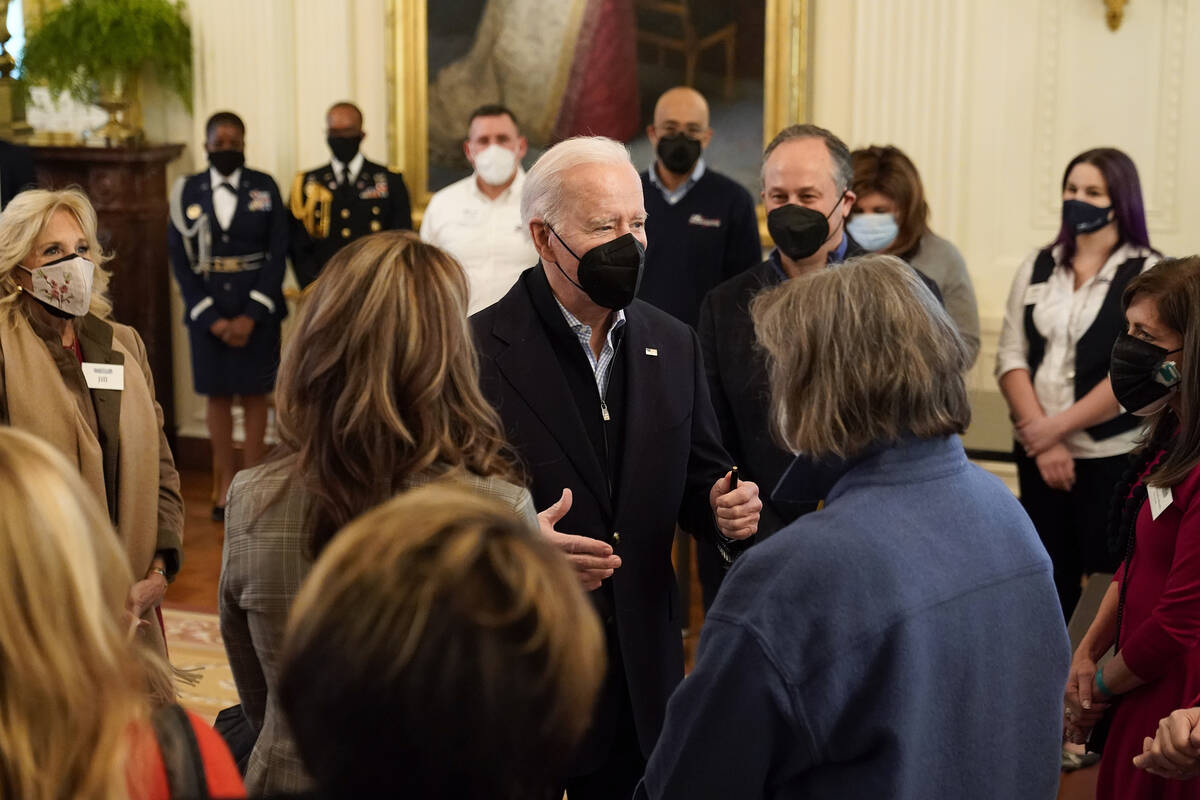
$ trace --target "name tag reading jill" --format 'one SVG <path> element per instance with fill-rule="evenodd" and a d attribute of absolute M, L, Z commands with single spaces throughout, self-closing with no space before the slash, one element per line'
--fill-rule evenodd
<path fill-rule="evenodd" d="M 1151 507 L 1152 519 L 1156 520 L 1161 514 L 1173 501 L 1172 493 L 1170 488 L 1165 488 L 1151 486 L 1147 487 L 1149 503 Z"/>
<path fill-rule="evenodd" d="M 119 364 L 110 364 L 86 362 L 81 364 L 88 389 L 99 389 L 124 391 L 124 366 Z"/>

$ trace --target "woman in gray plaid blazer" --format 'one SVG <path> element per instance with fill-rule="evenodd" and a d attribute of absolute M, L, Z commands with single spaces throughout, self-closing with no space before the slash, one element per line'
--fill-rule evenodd
<path fill-rule="evenodd" d="M 281 445 L 268 463 L 238 474 L 229 490 L 219 598 L 222 635 L 246 718 L 258 734 L 245 779 L 251 795 L 304 791 L 312 786 L 290 735 L 277 700 L 278 656 L 289 608 L 316 556 L 344 524 L 400 492 L 434 480 L 455 481 L 511 505 L 536 530 L 538 520 L 496 415 L 478 391 L 477 358 L 466 319 L 468 288 L 462 268 L 449 256 L 408 232 L 388 231 L 361 238 L 335 254 L 306 295 L 281 365 L 276 390 L 277 421 Z"/>

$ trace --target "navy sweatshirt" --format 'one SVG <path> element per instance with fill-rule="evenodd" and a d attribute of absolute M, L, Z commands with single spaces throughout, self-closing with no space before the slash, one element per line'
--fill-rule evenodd
<path fill-rule="evenodd" d="M 850 800 L 954 798 L 1052 800 L 1058 787 L 1064 688 L 1071 654 L 1047 555 L 1019 502 L 998 479 L 969 463 L 957 436 L 931 440 L 909 439 L 822 474 L 810 469 L 790 470 L 776 490 L 801 501 L 826 496 L 825 509 L 805 516 L 746 553 L 732 567 L 704 623 L 695 668 L 672 695 L 664 728 L 636 796 L 653 800 Z"/>
<path fill-rule="evenodd" d="M 675 206 L 668 204 L 659 188 L 652 183 L 647 172 L 641 174 L 645 205 L 648 215 L 646 231 L 648 240 L 645 269 L 638 296 L 694 328 L 697 323 L 701 302 L 708 291 L 727 279 L 762 262 L 762 252 L 754 204 L 748 192 L 734 181 L 707 168 L 698 181 Z"/>

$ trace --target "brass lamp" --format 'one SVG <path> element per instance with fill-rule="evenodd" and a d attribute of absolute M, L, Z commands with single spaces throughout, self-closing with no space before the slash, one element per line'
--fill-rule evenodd
<path fill-rule="evenodd" d="M 11 140 L 25 140 L 32 134 L 32 127 L 25 121 L 25 108 L 24 95 L 17 80 L 10 76 L 16 65 L 15 58 L 3 48 L 12 36 L 7 25 L 7 14 L 10 0 L 0 0 L 0 138 Z"/>

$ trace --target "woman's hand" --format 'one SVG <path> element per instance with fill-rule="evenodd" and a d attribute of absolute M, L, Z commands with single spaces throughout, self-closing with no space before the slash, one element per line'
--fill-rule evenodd
<path fill-rule="evenodd" d="M 157 572 L 152 572 L 150 576 L 134 583 L 131 588 L 127 600 L 127 608 L 134 618 L 140 618 L 149 610 L 160 604 L 164 598 L 167 585 L 166 577 Z"/>
<path fill-rule="evenodd" d="M 1045 452 L 1055 445 L 1059 444 L 1068 431 L 1064 430 L 1058 415 L 1052 416 L 1043 415 L 1026 419 L 1017 423 L 1015 427 L 1017 437 L 1029 457 L 1035 457 Z"/>
<path fill-rule="evenodd" d="M 1069 451 L 1063 444 L 1059 443 L 1037 456 L 1035 460 L 1043 481 L 1052 488 L 1062 491 L 1069 491 L 1073 488 L 1075 481 L 1075 469 L 1074 460 Z"/>
<path fill-rule="evenodd" d="M 1095 661 L 1081 650 L 1077 651 L 1070 667 L 1065 693 L 1065 724 L 1067 740 L 1075 744 L 1082 744 L 1086 742 L 1087 736 L 1109 706 L 1108 702 L 1093 697 L 1093 687 L 1096 671 Z"/>
<path fill-rule="evenodd" d="M 1134 765 L 1160 777 L 1176 779 L 1191 779 L 1200 775 L 1200 708 L 1193 707 L 1175 710 L 1167 717 L 1160 720 L 1159 727 L 1154 738 L 1145 737 L 1143 753 L 1133 759 Z"/>

